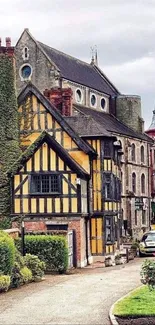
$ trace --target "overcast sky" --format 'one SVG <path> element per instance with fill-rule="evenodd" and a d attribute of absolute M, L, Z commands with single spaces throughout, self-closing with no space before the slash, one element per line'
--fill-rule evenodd
<path fill-rule="evenodd" d="M 53 0 L 0 0 L 0 35 L 3 39 L 7 36 L 12 37 L 12 43 L 15 44 L 24 28 L 28 28 L 33 36 L 37 39 L 51 46 L 83 60 L 89 63 L 91 58 L 91 47 L 97 44 L 99 65 L 108 77 L 122 93 L 133 94 L 137 94 L 141 96 L 142 100 L 142 113 L 146 122 L 145 127 L 147 128 L 151 122 L 152 114 L 155 104 L 155 0 Z"/>

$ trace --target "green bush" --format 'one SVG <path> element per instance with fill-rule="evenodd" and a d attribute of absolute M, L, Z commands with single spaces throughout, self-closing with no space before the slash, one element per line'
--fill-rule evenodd
<path fill-rule="evenodd" d="M 10 276 L 8 275 L 0 275 L 0 292 L 4 292 L 8 291 L 10 284 Z"/>
<path fill-rule="evenodd" d="M 26 254 L 26 256 L 24 258 L 25 265 L 31 270 L 32 276 L 32 280 L 35 281 L 40 281 L 44 275 L 45 267 L 45 263 L 39 260 L 41 259 L 37 258 L 39 257 L 34 255 L 28 254 Z"/>
<path fill-rule="evenodd" d="M 18 251 L 16 248 L 15 255 L 15 261 L 12 269 L 11 276 L 11 286 L 12 288 L 16 288 L 20 286 L 22 283 L 22 277 L 21 270 L 24 266 L 24 259 Z"/>
<path fill-rule="evenodd" d="M 32 281 L 32 271 L 26 266 L 24 266 L 20 271 L 22 279 L 22 283 L 25 284 L 26 284 Z"/>
<path fill-rule="evenodd" d="M 155 261 L 149 260 L 145 260 L 142 265 L 141 272 L 140 271 L 141 278 L 141 282 L 146 285 L 148 285 L 148 286 L 150 290 L 155 289 Z"/>
<path fill-rule="evenodd" d="M 52 271 L 65 272 L 68 266 L 68 252 L 66 240 L 64 236 L 39 235 L 26 235 L 25 238 L 26 253 L 37 255 L 40 259 L 46 263 L 46 270 L 48 271 Z"/>
<path fill-rule="evenodd" d="M 11 273 L 13 266 L 15 258 L 15 246 L 14 241 L 8 234 L 3 231 L 0 231 L 0 274 L 9 275 L 11 275 Z"/>

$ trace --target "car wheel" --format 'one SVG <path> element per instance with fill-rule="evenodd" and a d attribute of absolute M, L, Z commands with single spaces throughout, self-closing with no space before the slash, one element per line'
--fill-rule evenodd
<path fill-rule="evenodd" d="M 139 250 L 139 257 L 144 257 L 145 255 L 141 252 Z"/>

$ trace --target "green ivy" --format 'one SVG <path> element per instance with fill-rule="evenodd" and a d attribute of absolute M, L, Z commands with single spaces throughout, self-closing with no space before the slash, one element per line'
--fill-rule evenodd
<path fill-rule="evenodd" d="M 15 256 L 15 246 L 14 241 L 8 234 L 3 231 L 0 231 L 0 274 L 9 275 L 10 275 L 14 264 Z"/>
<path fill-rule="evenodd" d="M 21 153 L 19 143 L 19 121 L 17 101 L 15 85 L 15 80 L 14 59 L 6 54 L 0 54 L 0 137 L 1 141 L 0 150 L 0 217 L 4 218 L 10 216 L 10 208 L 11 204 L 10 197 L 10 181 L 7 175 L 7 171 L 11 166 L 17 159 Z"/>

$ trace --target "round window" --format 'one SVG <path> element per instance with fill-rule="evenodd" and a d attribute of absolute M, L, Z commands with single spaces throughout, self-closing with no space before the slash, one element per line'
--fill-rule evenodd
<path fill-rule="evenodd" d="M 77 89 L 76 92 L 76 101 L 80 103 L 82 99 L 82 94 L 80 89 Z"/>
<path fill-rule="evenodd" d="M 23 79 L 27 79 L 31 76 L 32 72 L 32 70 L 31 66 L 27 65 L 24 65 L 21 69 L 21 75 Z"/>
<path fill-rule="evenodd" d="M 104 109 L 105 107 L 106 102 L 104 98 L 102 98 L 101 101 L 101 108 Z"/>
<path fill-rule="evenodd" d="M 96 97 L 93 93 L 93 95 L 91 95 L 91 105 L 94 106 L 95 106 L 96 102 Z"/>

